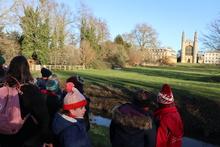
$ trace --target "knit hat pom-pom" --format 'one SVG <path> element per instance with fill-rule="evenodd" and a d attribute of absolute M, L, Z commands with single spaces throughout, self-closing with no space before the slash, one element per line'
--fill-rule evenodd
<path fill-rule="evenodd" d="M 75 91 L 73 90 L 74 88 L 74 84 L 71 82 L 67 82 L 66 85 L 65 89 L 67 93 Z"/>
<path fill-rule="evenodd" d="M 157 98 L 158 103 L 165 104 L 170 104 L 174 102 L 174 99 L 173 94 L 171 88 L 168 84 L 164 84 L 162 87 L 161 91 L 158 93 L 158 97 Z"/>

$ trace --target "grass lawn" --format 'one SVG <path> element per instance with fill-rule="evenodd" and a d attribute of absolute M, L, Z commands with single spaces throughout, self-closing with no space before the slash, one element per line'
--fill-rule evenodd
<path fill-rule="evenodd" d="M 88 85 L 92 84 L 97 85 L 102 85 L 123 88 L 130 89 L 136 87 L 142 87 L 156 93 L 159 91 L 163 83 L 169 83 L 173 90 L 175 97 L 180 98 L 192 98 L 190 97 L 199 98 L 203 98 L 220 101 L 220 66 L 200 65 L 187 65 L 181 64 L 174 67 L 170 67 L 166 66 L 162 67 L 143 67 L 127 68 L 120 70 L 97 70 L 93 69 L 70 71 L 55 71 L 56 74 L 63 80 L 70 76 L 74 74 L 78 74 L 82 76 L 85 80 Z"/>

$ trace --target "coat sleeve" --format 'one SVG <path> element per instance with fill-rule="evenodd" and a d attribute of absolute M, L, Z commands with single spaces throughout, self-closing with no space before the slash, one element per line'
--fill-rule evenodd
<path fill-rule="evenodd" d="M 36 142 L 50 142 L 52 134 L 50 129 L 49 128 L 49 122 L 50 120 L 48 110 L 46 105 L 46 101 L 42 94 L 40 93 L 39 89 L 35 86 L 30 84 L 30 85 L 23 86 L 22 89 L 23 93 L 21 97 L 23 102 L 22 104 L 24 109 L 28 112 L 25 113 L 30 113 L 36 120 L 38 128 L 37 132 L 33 134 L 27 142 L 30 144 L 34 144 Z M 31 125 L 37 125 L 35 124 L 28 124 Z"/>
<path fill-rule="evenodd" d="M 110 133 L 109 131 L 110 135 L 110 141 L 112 144 L 113 140 L 115 133 L 115 125 L 114 121 L 111 121 L 110 126 Z"/>
<path fill-rule="evenodd" d="M 157 147 L 166 147 L 166 146 L 168 139 L 168 129 L 166 123 L 167 125 L 166 119 L 163 119 L 163 117 L 160 121 L 157 131 L 156 146 Z"/>
<path fill-rule="evenodd" d="M 156 143 L 156 126 L 153 122 L 152 127 L 152 129 L 149 129 L 145 131 L 145 136 L 144 134 L 145 142 L 145 146 L 150 147 L 155 147 Z"/>

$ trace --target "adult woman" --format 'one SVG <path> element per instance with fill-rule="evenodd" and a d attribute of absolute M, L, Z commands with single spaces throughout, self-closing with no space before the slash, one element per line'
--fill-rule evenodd
<path fill-rule="evenodd" d="M 0 134 L 0 146 L 3 147 L 34 147 L 38 147 L 43 146 L 44 142 L 50 141 L 49 140 L 50 135 L 49 130 L 49 116 L 44 97 L 40 94 L 40 92 L 38 88 L 32 84 L 33 80 L 32 76 L 30 72 L 28 63 L 25 57 L 23 56 L 16 56 L 11 60 L 8 71 L 7 70 L 5 82 L 6 83 L 11 87 L 19 83 L 21 86 L 20 90 L 22 91 L 22 94 L 19 94 L 19 100 L 20 104 L 21 116 L 23 119 L 27 116 L 29 115 L 26 120 L 22 127 L 16 134 L 12 135 L 10 135 Z"/>

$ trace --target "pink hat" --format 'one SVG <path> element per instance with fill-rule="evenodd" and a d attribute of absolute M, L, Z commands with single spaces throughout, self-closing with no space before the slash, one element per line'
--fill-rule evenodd
<path fill-rule="evenodd" d="M 174 99 L 173 94 L 171 88 L 168 84 L 164 84 L 161 90 L 158 94 L 157 98 L 157 102 L 163 104 L 170 104 L 174 102 Z"/>
<path fill-rule="evenodd" d="M 87 103 L 87 102 L 84 96 L 75 88 L 73 84 L 69 84 L 67 83 L 68 90 L 67 90 L 68 92 L 66 96 L 65 95 L 64 100 L 63 109 L 66 110 L 74 109 L 82 107 L 86 105 Z M 72 85 L 72 88 L 70 88 L 70 85 Z"/>

